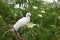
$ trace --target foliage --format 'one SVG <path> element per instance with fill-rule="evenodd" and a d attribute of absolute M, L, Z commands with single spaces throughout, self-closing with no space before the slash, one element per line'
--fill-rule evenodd
<path fill-rule="evenodd" d="M 26 13 L 29 12 L 32 14 L 31 18 L 31 22 L 35 24 L 36 24 L 33 28 L 29 28 L 26 26 L 21 28 L 19 31 L 20 36 L 25 37 L 26 40 L 60 40 L 60 8 L 58 4 L 58 3 L 55 2 L 51 3 L 47 3 L 40 0 L 28 0 L 28 3 L 27 0 L 15 0 L 14 2 L 16 3 L 13 4 L 9 4 L 5 2 L 2 2 L 1 0 L 0 5 L 0 40 L 18 40 L 14 32 L 8 32 L 3 38 L 2 34 L 8 30 L 12 28 L 9 28 L 19 19 L 24 16 L 25 16 Z M 23 9 L 19 8 L 15 8 L 13 7 L 17 4 L 19 4 L 19 7 L 21 7 L 22 5 Z M 24 7 L 23 5 L 24 3 Z M 54 5 L 54 6 L 53 7 L 53 5 Z"/>

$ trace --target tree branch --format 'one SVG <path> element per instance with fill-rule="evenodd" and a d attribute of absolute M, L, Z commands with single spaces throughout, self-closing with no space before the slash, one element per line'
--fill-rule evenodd
<path fill-rule="evenodd" d="M 19 40 L 26 40 L 24 39 L 23 38 L 19 36 L 19 34 L 15 29 L 13 26 L 14 32 L 15 32 L 18 39 Z"/>

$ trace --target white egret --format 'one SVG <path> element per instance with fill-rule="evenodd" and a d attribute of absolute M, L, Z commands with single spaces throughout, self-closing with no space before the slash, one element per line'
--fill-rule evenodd
<path fill-rule="evenodd" d="M 18 20 L 13 26 L 13 28 L 7 31 L 3 34 L 4 36 L 7 32 L 11 31 L 14 31 L 14 29 L 17 31 L 22 27 L 29 23 L 30 21 L 30 17 L 31 15 L 32 14 L 28 13 L 27 12 L 26 17 L 24 17 Z"/>

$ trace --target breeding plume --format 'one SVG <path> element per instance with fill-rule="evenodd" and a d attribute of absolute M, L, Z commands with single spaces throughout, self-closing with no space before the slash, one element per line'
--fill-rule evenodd
<path fill-rule="evenodd" d="M 5 32 L 3 35 L 5 35 L 8 31 L 14 31 L 14 29 L 17 31 L 18 31 L 21 27 L 25 26 L 27 24 L 30 22 L 30 16 L 32 15 L 29 13 L 26 14 L 26 17 L 24 17 L 20 19 L 13 25 L 13 28 Z M 13 28 L 15 28 L 13 29 Z"/>

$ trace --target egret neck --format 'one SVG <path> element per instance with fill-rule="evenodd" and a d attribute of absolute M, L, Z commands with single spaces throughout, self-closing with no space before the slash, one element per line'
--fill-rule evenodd
<path fill-rule="evenodd" d="M 30 16 L 26 16 L 26 17 L 30 22 Z"/>

